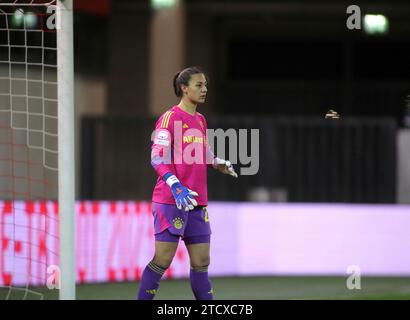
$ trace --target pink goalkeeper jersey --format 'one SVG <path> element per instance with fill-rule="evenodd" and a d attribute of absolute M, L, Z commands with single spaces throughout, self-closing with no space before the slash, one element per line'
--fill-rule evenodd
<path fill-rule="evenodd" d="M 156 128 L 153 140 L 151 156 L 151 163 L 159 176 L 155 187 L 153 193 L 152 201 L 165 204 L 175 204 L 175 200 L 169 187 L 162 178 L 169 171 L 178 178 L 182 185 L 192 190 L 197 192 L 199 196 L 195 197 L 199 205 L 207 205 L 207 166 L 212 164 L 214 156 L 206 140 L 206 132 L 207 126 L 206 121 L 203 115 L 197 112 L 193 115 L 186 112 L 177 106 L 174 106 L 160 117 L 156 124 Z"/>

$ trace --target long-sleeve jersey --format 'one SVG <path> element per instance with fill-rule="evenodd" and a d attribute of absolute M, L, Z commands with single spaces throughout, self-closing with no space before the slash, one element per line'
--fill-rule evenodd
<path fill-rule="evenodd" d="M 206 136 L 207 124 L 204 116 L 197 112 L 193 115 L 186 112 L 177 106 L 174 106 L 162 115 L 156 123 L 156 129 L 154 134 L 151 155 L 151 163 L 158 175 L 157 182 L 153 192 L 152 201 L 165 204 L 175 204 L 175 200 L 173 196 L 170 188 L 163 179 L 164 175 L 169 172 L 175 175 L 180 181 L 182 185 L 198 193 L 198 197 L 195 197 L 199 205 L 207 205 L 207 166 L 212 165 L 214 156 L 207 142 Z"/>

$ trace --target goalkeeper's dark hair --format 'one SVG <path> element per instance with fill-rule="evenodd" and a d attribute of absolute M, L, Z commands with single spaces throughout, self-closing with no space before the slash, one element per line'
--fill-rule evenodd
<path fill-rule="evenodd" d="M 204 75 L 208 82 L 208 78 L 206 74 L 202 69 L 202 68 L 195 66 L 192 67 L 190 67 L 186 68 L 179 72 L 174 75 L 173 81 L 174 91 L 176 96 L 178 97 L 182 97 L 183 93 L 181 87 L 181 85 L 185 85 L 187 86 L 190 80 L 192 75 L 197 74 L 204 74 Z"/>

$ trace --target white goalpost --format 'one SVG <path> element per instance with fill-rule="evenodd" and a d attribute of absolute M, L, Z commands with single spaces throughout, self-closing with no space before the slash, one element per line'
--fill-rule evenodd
<path fill-rule="evenodd" d="M 60 8 L 61 26 L 57 33 L 58 88 L 58 117 L 59 135 L 58 139 L 59 163 L 59 193 L 60 215 L 59 226 L 60 224 L 60 258 L 61 280 L 60 299 L 75 299 L 75 186 L 75 168 L 74 143 L 75 139 L 74 135 L 75 121 L 74 98 L 74 72 L 73 49 L 73 7 L 72 0 L 66 0 L 62 1 L 58 0 L 58 8 Z"/>
<path fill-rule="evenodd" d="M 17 0 L 0 3 L 0 237 L 2 241 L 0 248 L 0 288 L 8 288 L 7 299 L 12 295 L 12 289 L 25 287 L 24 299 L 28 297 L 29 287 L 36 286 L 60 287 L 59 298 L 64 300 L 75 299 L 75 190 L 74 121 L 75 117 L 74 102 L 73 33 L 73 7 L 72 0 Z M 58 264 L 59 269 L 51 268 L 54 264 Z"/>

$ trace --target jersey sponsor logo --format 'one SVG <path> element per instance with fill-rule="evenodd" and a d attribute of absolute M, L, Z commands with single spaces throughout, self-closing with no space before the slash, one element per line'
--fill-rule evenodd
<path fill-rule="evenodd" d="M 186 124 L 184 124 L 183 127 L 185 129 L 189 128 L 190 127 Z"/>
<path fill-rule="evenodd" d="M 204 139 L 203 137 L 191 136 L 184 136 L 183 138 L 183 142 L 186 143 L 199 143 L 203 144 L 204 143 Z"/>

